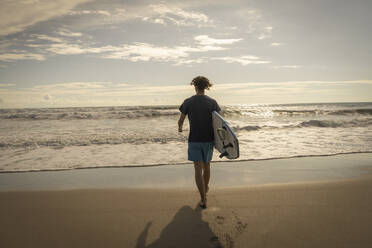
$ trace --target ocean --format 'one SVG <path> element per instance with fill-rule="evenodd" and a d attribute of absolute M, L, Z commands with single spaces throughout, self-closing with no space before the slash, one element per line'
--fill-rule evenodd
<path fill-rule="evenodd" d="M 177 123 L 179 115 L 178 106 L 118 106 L 108 107 L 0 109 L 0 172 L 56 170 L 103 167 L 144 166 L 187 163 L 187 147 L 188 123 L 186 119 L 183 133 L 179 133 Z M 372 102 L 366 103 L 322 103 L 300 104 L 246 104 L 221 106 L 224 116 L 237 135 L 240 145 L 240 160 L 256 160 L 308 156 L 330 155 L 350 153 L 372 152 Z M 215 149 L 213 161 L 226 161 L 226 158 L 220 159 Z"/>

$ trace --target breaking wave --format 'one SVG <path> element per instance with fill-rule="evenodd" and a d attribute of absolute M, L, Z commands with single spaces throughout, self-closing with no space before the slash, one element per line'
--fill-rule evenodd
<path fill-rule="evenodd" d="M 225 116 L 255 116 L 253 117 L 262 116 L 320 116 L 325 115 L 348 116 L 353 116 L 358 115 L 365 116 L 372 115 L 372 109 L 352 109 L 330 110 L 299 110 L 277 109 L 240 109 L 228 108 L 223 110 Z"/>
<path fill-rule="evenodd" d="M 134 107 L 107 107 L 85 108 L 60 108 L 38 109 L 0 109 L 0 119 L 10 119 L 41 120 L 62 120 L 85 119 L 120 119 L 125 118 L 129 119 L 134 118 L 167 116 L 178 115 L 179 113 L 178 109 L 174 106 L 138 106 Z"/>
<path fill-rule="evenodd" d="M 238 132 L 239 131 L 256 131 L 262 129 L 271 129 L 298 128 L 316 127 L 323 128 L 337 128 L 360 127 L 366 127 L 372 125 L 372 118 L 368 118 L 366 119 L 356 119 L 347 121 L 345 120 L 311 120 L 303 121 L 297 124 L 290 124 L 277 126 L 273 125 L 263 125 L 259 126 L 259 125 L 236 126 L 232 126 L 233 130 Z"/>
<path fill-rule="evenodd" d="M 153 106 L 113 107 L 91 107 L 69 108 L 57 108 L 23 109 L 0 109 L 0 119 L 31 120 L 56 120 L 101 119 L 123 119 L 148 118 L 166 116 L 175 116 L 179 114 L 178 106 Z M 305 117 L 330 115 L 337 116 L 367 116 L 372 115 L 372 108 L 352 108 L 320 109 L 316 108 L 308 109 L 287 109 L 276 106 L 262 107 L 264 106 L 252 107 L 226 106 L 222 106 L 222 110 L 226 118 L 237 116 L 259 117 L 276 116 L 286 116 L 290 117 L 295 116 L 301 116 Z"/>
<path fill-rule="evenodd" d="M 76 137 L 72 138 L 70 137 L 58 139 L 46 139 L 24 140 L 14 140 L 0 141 L 0 148 L 30 148 L 30 149 L 42 147 L 48 147 L 58 149 L 66 147 L 75 146 L 103 145 L 108 145 L 129 144 L 138 145 L 155 143 L 162 144 L 166 144 L 170 142 L 180 142 L 186 139 L 179 137 L 148 137 L 150 138 L 143 137 L 137 138 L 115 137 L 103 137 L 97 138 L 89 136 L 84 137 Z"/>

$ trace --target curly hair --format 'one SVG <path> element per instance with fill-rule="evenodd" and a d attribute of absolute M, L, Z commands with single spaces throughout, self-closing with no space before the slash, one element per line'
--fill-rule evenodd
<path fill-rule="evenodd" d="M 202 91 L 206 89 L 209 90 L 212 85 L 209 80 L 209 79 L 203 76 L 197 76 L 192 80 L 190 84 L 195 86 L 197 89 Z"/>

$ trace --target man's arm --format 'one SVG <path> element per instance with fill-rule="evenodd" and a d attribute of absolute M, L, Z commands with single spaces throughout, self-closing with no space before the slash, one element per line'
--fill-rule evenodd
<path fill-rule="evenodd" d="M 219 115 L 224 116 L 222 111 L 220 107 L 216 101 L 215 102 L 215 110 Z"/>
<path fill-rule="evenodd" d="M 186 117 L 186 115 L 182 113 L 181 113 L 180 117 L 178 121 L 178 131 L 181 132 L 182 132 L 182 129 L 184 121 Z"/>

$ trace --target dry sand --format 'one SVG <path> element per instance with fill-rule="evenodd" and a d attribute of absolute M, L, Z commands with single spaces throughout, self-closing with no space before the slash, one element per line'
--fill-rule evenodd
<path fill-rule="evenodd" d="M 277 247 L 370 247 L 372 243 L 372 177 L 365 177 L 358 179 L 334 182 L 259 186 L 253 186 L 241 188 L 212 190 L 209 195 L 208 209 L 203 211 L 197 207 L 198 195 L 195 190 L 98 189 L 60 191 L 0 192 L 0 247 L 8 248 L 13 247 L 64 247 L 122 247 Z"/>

